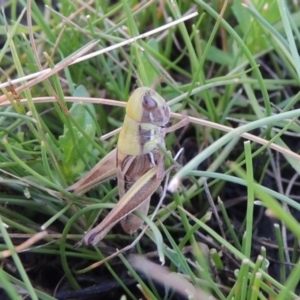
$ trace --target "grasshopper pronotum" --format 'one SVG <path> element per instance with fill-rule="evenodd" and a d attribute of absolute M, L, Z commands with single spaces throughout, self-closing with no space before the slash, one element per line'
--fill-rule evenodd
<path fill-rule="evenodd" d="M 120 199 L 118 203 L 110 212 L 99 225 L 87 232 L 83 239 L 84 243 L 94 245 L 102 239 L 119 220 L 124 230 L 124 231 L 131 234 L 137 230 L 143 224 L 143 220 L 131 212 L 137 210 L 145 214 L 148 212 L 150 199 L 153 193 L 158 189 L 165 175 L 164 164 L 164 153 L 159 149 L 165 147 L 164 137 L 167 132 L 173 131 L 187 124 L 187 117 L 180 122 L 168 128 L 164 128 L 170 118 L 170 109 L 165 101 L 157 92 L 150 88 L 142 87 L 134 90 L 129 99 L 126 108 L 126 114 L 123 125 L 121 129 L 118 141 L 117 148 L 105 156 L 86 176 L 67 189 L 76 193 L 83 193 L 100 182 L 117 175 L 119 194 Z"/>

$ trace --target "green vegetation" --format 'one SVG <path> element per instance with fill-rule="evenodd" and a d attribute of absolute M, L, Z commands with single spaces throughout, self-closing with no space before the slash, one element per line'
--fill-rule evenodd
<path fill-rule="evenodd" d="M 26 295 L 31 299 L 68 299 L 90 294 L 90 299 L 105 297 L 112 299 L 179 299 L 180 295 L 200 300 L 211 295 L 212 299 L 235 300 L 274 299 L 279 300 L 298 299 L 300 218 L 299 190 L 300 158 L 299 154 L 300 128 L 299 124 L 300 44 L 300 14 L 297 1 L 272 0 L 268 1 L 201 1 L 89 1 L 45 0 L 46 5 L 32 1 L 6 1 L 0 15 L 0 88 L 0 258 L 0 298 L 20 299 Z M 133 242 L 137 235 L 125 235 L 117 225 L 97 247 L 74 247 L 86 231 L 100 221 L 118 200 L 116 182 L 109 181 L 81 196 L 67 192 L 66 188 L 79 179 L 116 146 L 117 134 L 100 142 L 100 137 L 121 126 L 124 114 L 123 106 L 133 89 L 141 85 L 150 86 L 156 83 L 158 92 L 168 101 L 173 113 L 180 113 L 185 110 L 191 118 L 190 126 L 166 136 L 166 147 L 175 155 L 182 146 L 185 150 L 178 160 L 182 167 L 170 175 L 169 188 L 175 192 L 169 193 L 153 221 L 143 216 L 150 227 L 131 251 L 155 261 L 157 269 L 153 272 L 126 252 L 99 265 L 99 261 Z M 165 30 L 108 51 L 106 49 L 194 12 L 198 15 Z M 170 287 L 162 287 L 165 279 L 153 276 L 175 272 L 180 274 Z M 73 64 L 75 60 L 98 51 L 106 52 Z M 158 199 L 154 196 L 150 213 L 154 211 Z M 33 76 L 15 84 L 14 79 Z M 27 245 L 32 237 L 36 238 L 35 244 Z M 47 231 L 47 237 L 35 234 Z M 165 261 L 165 269 L 160 269 L 161 261 Z M 149 276 L 136 270 L 146 270 Z"/>

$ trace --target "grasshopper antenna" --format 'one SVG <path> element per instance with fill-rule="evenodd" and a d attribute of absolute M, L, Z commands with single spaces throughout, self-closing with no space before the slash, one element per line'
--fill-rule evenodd
<path fill-rule="evenodd" d="M 159 85 L 166 80 L 166 76 L 164 75 L 159 76 L 156 80 L 155 80 L 151 86 L 152 89 L 155 90 L 156 90 L 158 85 Z"/>

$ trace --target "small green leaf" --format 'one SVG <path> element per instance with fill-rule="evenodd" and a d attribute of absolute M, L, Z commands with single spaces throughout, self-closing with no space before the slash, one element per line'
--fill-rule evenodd
<path fill-rule="evenodd" d="M 235 16 L 239 22 L 240 28 L 245 36 L 247 37 L 245 42 L 252 54 L 258 53 L 266 49 L 270 46 L 268 39 L 266 35 L 266 30 L 260 22 L 255 18 L 251 15 L 247 8 L 243 6 L 240 0 L 235 0 L 232 9 Z M 259 14 L 260 18 L 263 19 L 272 25 L 280 21 L 281 18 L 277 1 L 269 1 L 253 0 L 252 4 Z"/>
<path fill-rule="evenodd" d="M 85 165 L 83 159 L 87 159 L 90 154 L 92 150 L 92 145 L 90 144 L 88 139 L 84 136 L 83 131 L 92 139 L 94 139 L 96 132 L 94 124 L 94 120 L 96 119 L 96 113 L 93 105 L 88 103 L 73 103 L 70 112 L 71 116 L 74 121 L 69 123 L 69 126 L 65 125 L 63 135 L 59 137 L 59 143 L 62 149 L 64 156 L 62 163 L 65 174 L 72 177 L 83 170 Z M 79 86 L 74 92 L 74 96 L 79 97 L 85 97 L 89 96 L 88 92 L 83 86 Z"/>

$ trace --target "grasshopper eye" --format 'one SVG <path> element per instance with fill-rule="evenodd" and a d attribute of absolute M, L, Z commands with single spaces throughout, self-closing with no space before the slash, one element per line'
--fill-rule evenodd
<path fill-rule="evenodd" d="M 144 95 L 143 98 L 143 102 L 142 104 L 144 109 L 148 111 L 151 111 L 157 108 L 157 103 L 152 97 L 148 95 Z"/>

